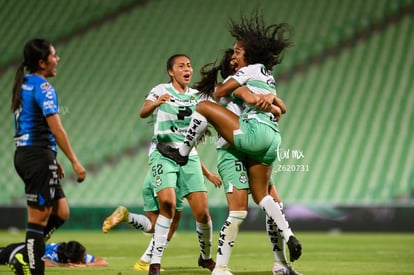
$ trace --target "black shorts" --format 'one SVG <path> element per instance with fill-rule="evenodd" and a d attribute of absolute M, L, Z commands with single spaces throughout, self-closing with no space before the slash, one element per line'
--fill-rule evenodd
<path fill-rule="evenodd" d="M 44 148 L 32 146 L 28 146 L 24 147 L 18 147 L 15 152 L 14 159 L 14 163 L 16 171 L 25 183 L 25 189 L 27 205 L 34 206 L 50 206 L 57 200 L 65 197 L 65 195 L 59 181 L 56 157 L 55 153 L 52 150 Z"/>

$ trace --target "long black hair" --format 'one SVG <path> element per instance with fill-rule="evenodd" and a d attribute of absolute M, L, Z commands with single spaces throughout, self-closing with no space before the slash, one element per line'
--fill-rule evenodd
<path fill-rule="evenodd" d="M 287 23 L 273 24 L 265 26 L 263 18 L 257 9 L 252 17 L 248 18 L 241 14 L 241 23 L 237 23 L 232 19 L 230 19 L 230 27 L 229 32 L 237 41 L 241 43 L 245 51 L 245 59 L 248 64 L 254 64 L 259 63 L 264 65 L 269 71 L 277 64 L 281 63 L 283 51 L 291 45 L 289 34 L 291 33 L 291 28 Z"/>
<path fill-rule="evenodd" d="M 216 62 L 205 64 L 200 70 L 201 80 L 195 83 L 194 88 L 198 90 L 200 95 L 208 97 L 212 96 L 217 82 L 218 73 L 220 73 L 220 76 L 224 79 L 231 75 L 235 73 L 233 67 L 230 63 L 233 53 L 233 49 L 229 48 L 224 51 L 224 54 L 220 61 L 220 63 L 216 66 Z"/>
<path fill-rule="evenodd" d="M 21 102 L 21 87 L 24 81 L 24 69 L 26 68 L 29 73 L 33 73 L 40 70 L 39 61 L 43 59 L 46 63 L 51 50 L 51 43 L 45 39 L 41 39 L 37 38 L 29 41 L 25 44 L 23 51 L 23 61 L 19 65 L 16 71 L 12 92 L 11 110 L 14 112 L 20 108 Z"/>

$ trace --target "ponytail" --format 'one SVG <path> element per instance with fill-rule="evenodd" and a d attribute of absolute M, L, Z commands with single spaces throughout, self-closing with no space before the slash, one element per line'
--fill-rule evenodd
<path fill-rule="evenodd" d="M 16 72 L 13 86 L 12 95 L 11 107 L 11 111 L 14 112 L 20 108 L 21 102 L 21 87 L 24 81 L 24 72 L 25 62 L 22 62 L 17 69 Z"/>
<path fill-rule="evenodd" d="M 25 60 L 21 63 L 17 69 L 15 76 L 12 93 L 11 111 L 14 112 L 20 108 L 21 104 L 21 91 L 22 85 L 24 81 L 24 69 L 26 68 L 29 73 L 33 73 L 42 69 L 39 66 L 39 60 L 47 61 L 47 59 L 50 53 L 52 44 L 48 41 L 44 39 L 37 38 L 28 41 L 25 45 L 23 51 L 23 58 Z"/>
<path fill-rule="evenodd" d="M 235 74 L 233 66 L 230 63 L 233 53 L 233 49 L 230 48 L 225 51 L 223 56 L 220 62 L 216 67 L 215 63 L 210 63 L 203 66 L 200 71 L 202 78 L 200 81 L 195 84 L 194 88 L 198 90 L 200 95 L 210 97 L 213 95 L 217 81 L 218 74 L 220 71 L 220 76 L 224 79 L 231 75 Z"/>
<path fill-rule="evenodd" d="M 196 83 L 195 84 L 194 88 L 198 90 L 199 90 L 199 94 L 202 96 L 210 97 L 213 95 L 216 83 L 217 83 L 217 76 L 219 71 L 219 67 L 214 66 L 214 63 L 210 63 L 205 65 L 200 69 L 200 73 L 202 77 L 202 79 Z"/>

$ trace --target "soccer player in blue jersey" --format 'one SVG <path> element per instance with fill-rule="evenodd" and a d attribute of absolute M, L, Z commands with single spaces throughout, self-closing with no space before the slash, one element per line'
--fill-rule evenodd
<path fill-rule="evenodd" d="M 77 241 L 70 241 L 68 242 L 63 242 L 46 244 L 44 258 L 46 267 L 51 266 L 55 267 L 58 266 L 84 267 L 86 266 L 90 267 L 97 266 L 103 267 L 108 265 L 105 259 L 86 253 L 86 249 L 82 244 Z M 28 272 L 28 265 L 23 266 L 19 264 L 19 257 L 21 261 L 22 256 L 25 252 L 26 243 L 14 243 L 0 248 L 0 264 L 3 265 L 7 264 L 16 274 L 24 274 Z"/>
<path fill-rule="evenodd" d="M 31 275 L 44 274 L 44 262 L 42 258 L 45 251 L 45 242 L 55 230 L 63 224 L 69 216 L 69 207 L 62 188 L 60 181 L 64 176 L 64 172 L 56 157 L 58 146 L 70 161 L 79 183 L 85 179 L 86 172 L 73 150 L 60 118 L 58 101 L 55 89 L 46 79 L 57 75 L 56 67 L 60 59 L 54 47 L 49 41 L 42 39 L 33 39 L 24 44 L 23 59 L 16 72 L 12 95 L 11 109 L 14 114 L 15 128 L 15 146 L 14 165 L 18 174 L 24 182 L 28 212 L 28 221 L 26 235 L 26 246 L 27 252 L 22 260 L 29 264 Z"/>

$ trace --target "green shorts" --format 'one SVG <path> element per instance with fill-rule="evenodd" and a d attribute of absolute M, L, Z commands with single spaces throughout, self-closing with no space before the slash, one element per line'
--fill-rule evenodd
<path fill-rule="evenodd" d="M 187 164 L 183 166 L 178 165 L 172 160 L 163 156 L 156 150 L 149 157 L 150 175 L 152 187 L 156 193 L 165 188 L 173 188 L 176 190 L 177 198 L 181 198 L 186 197 L 189 193 L 203 191 L 207 191 L 204 181 L 200 160 L 198 155 L 190 156 Z"/>
<path fill-rule="evenodd" d="M 237 150 L 233 147 L 229 147 L 231 148 L 223 149 L 221 148 L 217 149 L 217 168 L 223 184 L 225 193 L 231 193 L 234 187 L 239 190 L 245 189 L 249 189 L 249 185 L 248 180 L 247 171 L 245 166 L 246 154 L 242 152 Z"/>
<path fill-rule="evenodd" d="M 150 171 L 148 171 L 144 180 L 143 185 L 143 197 L 144 205 L 143 210 L 147 212 L 152 212 L 159 211 L 159 206 L 156 192 L 152 186 L 151 181 L 151 175 Z M 178 211 L 182 211 L 183 209 L 183 200 L 181 196 L 177 196 L 176 199 L 176 210 Z"/>
<path fill-rule="evenodd" d="M 276 159 L 281 141 L 280 133 L 276 129 L 269 126 L 254 119 L 243 119 L 241 115 L 239 119 L 240 129 L 234 132 L 234 142 L 236 149 L 246 153 L 251 158 L 261 163 L 270 166 L 273 164 Z"/>
<path fill-rule="evenodd" d="M 188 163 L 184 166 L 180 166 L 180 170 L 178 178 L 178 184 L 181 196 L 184 198 L 189 194 L 195 192 L 207 192 L 207 188 L 205 184 L 200 160 L 198 155 L 194 155 L 189 157 Z"/>

